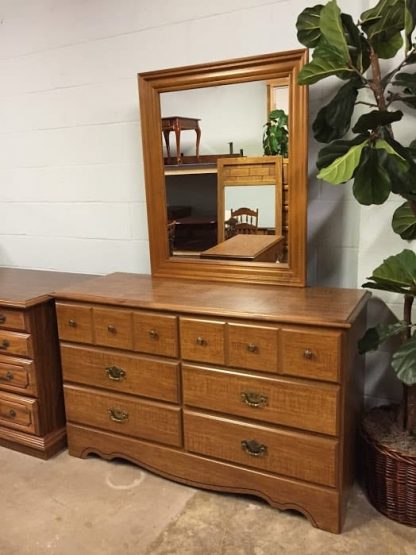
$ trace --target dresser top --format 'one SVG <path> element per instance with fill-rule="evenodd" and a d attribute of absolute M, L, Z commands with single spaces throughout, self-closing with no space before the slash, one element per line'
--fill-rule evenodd
<path fill-rule="evenodd" d="M 37 270 L 31 270 L 0 267 L 0 305 L 19 308 L 26 308 L 45 301 L 52 296 L 51 292 L 59 288 L 70 286 L 92 277 L 97 277 L 93 275 Z"/>
<path fill-rule="evenodd" d="M 173 278 L 157 278 L 147 275 L 120 273 L 114 273 L 109 275 L 90 280 L 54 293 L 56 299 L 105 304 L 120 306 L 216 316 L 228 316 L 261 320 L 347 328 L 365 305 L 370 293 L 357 289 L 305 288 L 198 281 Z"/>

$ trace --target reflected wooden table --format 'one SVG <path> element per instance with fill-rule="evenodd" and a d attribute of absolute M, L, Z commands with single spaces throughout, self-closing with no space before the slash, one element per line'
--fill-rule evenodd
<path fill-rule="evenodd" d="M 176 142 L 176 156 L 177 164 L 181 164 L 180 136 L 182 130 L 195 130 L 196 134 L 196 159 L 199 160 L 199 148 L 201 133 L 199 125 L 200 119 L 178 116 L 162 117 L 162 130 L 166 145 L 168 159 L 170 156 L 170 143 L 169 136 L 171 131 L 174 131 Z"/>
<path fill-rule="evenodd" d="M 283 251 L 284 244 L 284 240 L 283 236 L 277 235 L 260 235 L 240 234 L 230 238 L 201 253 L 200 257 L 206 259 L 236 260 L 258 262 L 274 262 L 278 261 Z"/>

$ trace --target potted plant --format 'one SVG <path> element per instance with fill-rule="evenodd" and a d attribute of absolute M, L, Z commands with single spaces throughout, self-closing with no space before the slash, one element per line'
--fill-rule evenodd
<path fill-rule="evenodd" d="M 314 51 L 311 61 L 303 67 L 298 77 L 299 84 L 311 85 L 330 76 L 340 78 L 340 86 L 328 104 L 320 109 L 312 126 L 314 137 L 325 145 L 317 156 L 318 177 L 336 185 L 352 180 L 353 195 L 362 205 L 383 204 L 391 194 L 399 195 L 404 201 L 392 216 L 392 227 L 405 241 L 416 239 L 416 139 L 405 146 L 395 138 L 394 131 L 406 124 L 415 127 L 412 111 L 416 108 L 416 49 L 414 32 L 416 24 L 416 0 L 381 0 L 373 7 L 363 12 L 356 23 L 349 14 L 342 13 L 335 0 L 307 8 L 297 18 L 298 41 Z M 372 410 L 365 418 L 361 430 L 365 457 L 364 475 L 370 500 L 377 509 L 391 518 L 416 527 L 416 323 L 412 323 L 412 306 L 416 293 L 416 253 L 410 248 L 405 248 L 402 252 L 388 256 L 375 270 L 364 287 L 397 293 L 403 296 L 403 319 L 392 324 L 380 324 L 368 330 L 358 344 L 361 354 L 376 349 L 385 341 L 397 336 L 399 344 L 392 354 L 391 366 L 404 385 L 401 406 Z M 357 104 L 366 107 L 351 129 L 351 121 Z M 379 61 L 394 58 L 387 71 L 381 71 L 386 64 Z M 400 107 L 409 108 L 405 116 Z"/>
<path fill-rule="evenodd" d="M 279 155 L 283 157 L 288 157 L 288 117 L 284 110 L 280 109 L 270 111 L 267 123 L 263 126 L 265 127 L 263 135 L 263 146 L 264 154 L 268 156 L 271 155 Z"/>

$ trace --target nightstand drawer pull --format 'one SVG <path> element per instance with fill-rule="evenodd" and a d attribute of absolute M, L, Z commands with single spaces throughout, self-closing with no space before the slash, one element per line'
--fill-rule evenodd
<path fill-rule="evenodd" d="M 200 337 L 197 337 L 196 341 L 197 345 L 202 346 L 207 345 L 208 343 L 204 338 L 199 336 Z"/>
<path fill-rule="evenodd" d="M 113 408 L 108 409 L 109 418 L 114 422 L 121 423 L 125 423 L 127 422 L 129 417 L 128 413 L 122 410 Z"/>
<path fill-rule="evenodd" d="M 110 323 L 107 327 L 108 332 L 113 333 L 113 334 L 117 333 L 117 330 L 115 326 L 111 324 Z"/>
<path fill-rule="evenodd" d="M 256 440 L 245 440 L 241 441 L 241 448 L 248 454 L 248 455 L 256 457 L 262 457 L 267 455 L 267 446 L 263 444 L 259 444 Z"/>
<path fill-rule="evenodd" d="M 12 381 L 14 378 L 14 376 L 12 372 L 8 371 L 7 372 L 4 376 L 0 376 L 0 379 L 6 380 L 8 381 Z"/>
<path fill-rule="evenodd" d="M 0 324 L 4 324 L 6 321 L 6 316 L 2 314 L 0 314 Z"/>
<path fill-rule="evenodd" d="M 253 353 L 257 353 L 258 351 L 258 347 L 254 344 L 252 343 L 248 343 L 246 347 L 247 351 Z"/>
<path fill-rule="evenodd" d="M 122 381 L 126 376 L 126 371 L 123 369 L 119 367 L 115 366 L 109 366 L 111 367 L 106 367 L 105 372 L 106 370 L 106 374 L 110 380 L 117 381 Z"/>
<path fill-rule="evenodd" d="M 157 340 L 159 337 L 159 335 L 157 331 L 153 329 L 150 329 L 148 333 L 151 338 Z"/>
<path fill-rule="evenodd" d="M 9 416 L 13 418 L 16 417 L 16 413 L 15 410 L 11 409 L 9 412 Z"/>
<path fill-rule="evenodd" d="M 68 326 L 73 328 L 77 327 L 77 322 L 75 320 L 71 319 L 69 320 L 68 321 Z"/>
<path fill-rule="evenodd" d="M 241 392 L 241 401 L 247 405 L 254 408 L 262 408 L 268 405 L 268 397 L 265 395 L 253 392 Z"/>
<path fill-rule="evenodd" d="M 0 348 L 2 349 L 6 349 L 10 346 L 10 342 L 6 339 L 4 339 L 0 344 Z"/>
<path fill-rule="evenodd" d="M 308 349 L 305 349 L 304 354 L 304 358 L 308 360 L 311 360 L 313 358 L 313 354 L 312 350 Z"/>

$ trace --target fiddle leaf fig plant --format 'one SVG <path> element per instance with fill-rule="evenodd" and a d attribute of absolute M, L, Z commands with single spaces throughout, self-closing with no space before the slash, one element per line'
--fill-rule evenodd
<path fill-rule="evenodd" d="M 416 0 L 379 0 L 375 6 L 363 12 L 356 23 L 349 14 L 342 13 L 335 0 L 307 8 L 297 18 L 298 40 L 313 51 L 312 60 L 303 67 L 298 76 L 298 82 L 303 85 L 311 85 L 328 77 L 338 77 L 340 85 L 332 99 L 319 110 L 312 127 L 314 138 L 325 145 L 319 152 L 317 161 L 318 177 L 334 185 L 340 185 L 351 180 L 354 198 L 362 205 L 381 205 L 393 194 L 403 198 L 403 202 L 392 215 L 392 228 L 404 241 L 416 240 L 416 138 L 406 145 L 396 139 L 395 134 L 406 124 L 406 130 L 416 129 L 413 110 L 416 110 L 416 49 L 415 38 L 416 16 Z M 416 292 L 416 255 L 413 249 L 405 249 L 400 253 L 389 257 L 375 270 L 364 287 L 397 293 L 403 296 L 404 313 L 403 320 L 391 325 L 380 325 L 368 330 L 358 344 L 361 353 L 376 349 L 385 341 L 394 336 L 402 337 L 401 345 L 392 355 L 392 366 L 398 377 L 405 385 L 402 413 L 405 427 L 410 432 L 416 429 L 416 326 L 412 321 L 412 307 Z M 351 122 L 358 104 L 364 107 L 353 126 Z M 389 64 L 385 60 L 393 59 Z"/>
<path fill-rule="evenodd" d="M 284 110 L 280 109 L 275 109 L 270 112 L 268 120 L 264 127 L 265 127 L 263 138 L 263 149 L 265 155 L 280 155 L 284 157 L 288 157 L 288 117 Z"/>

